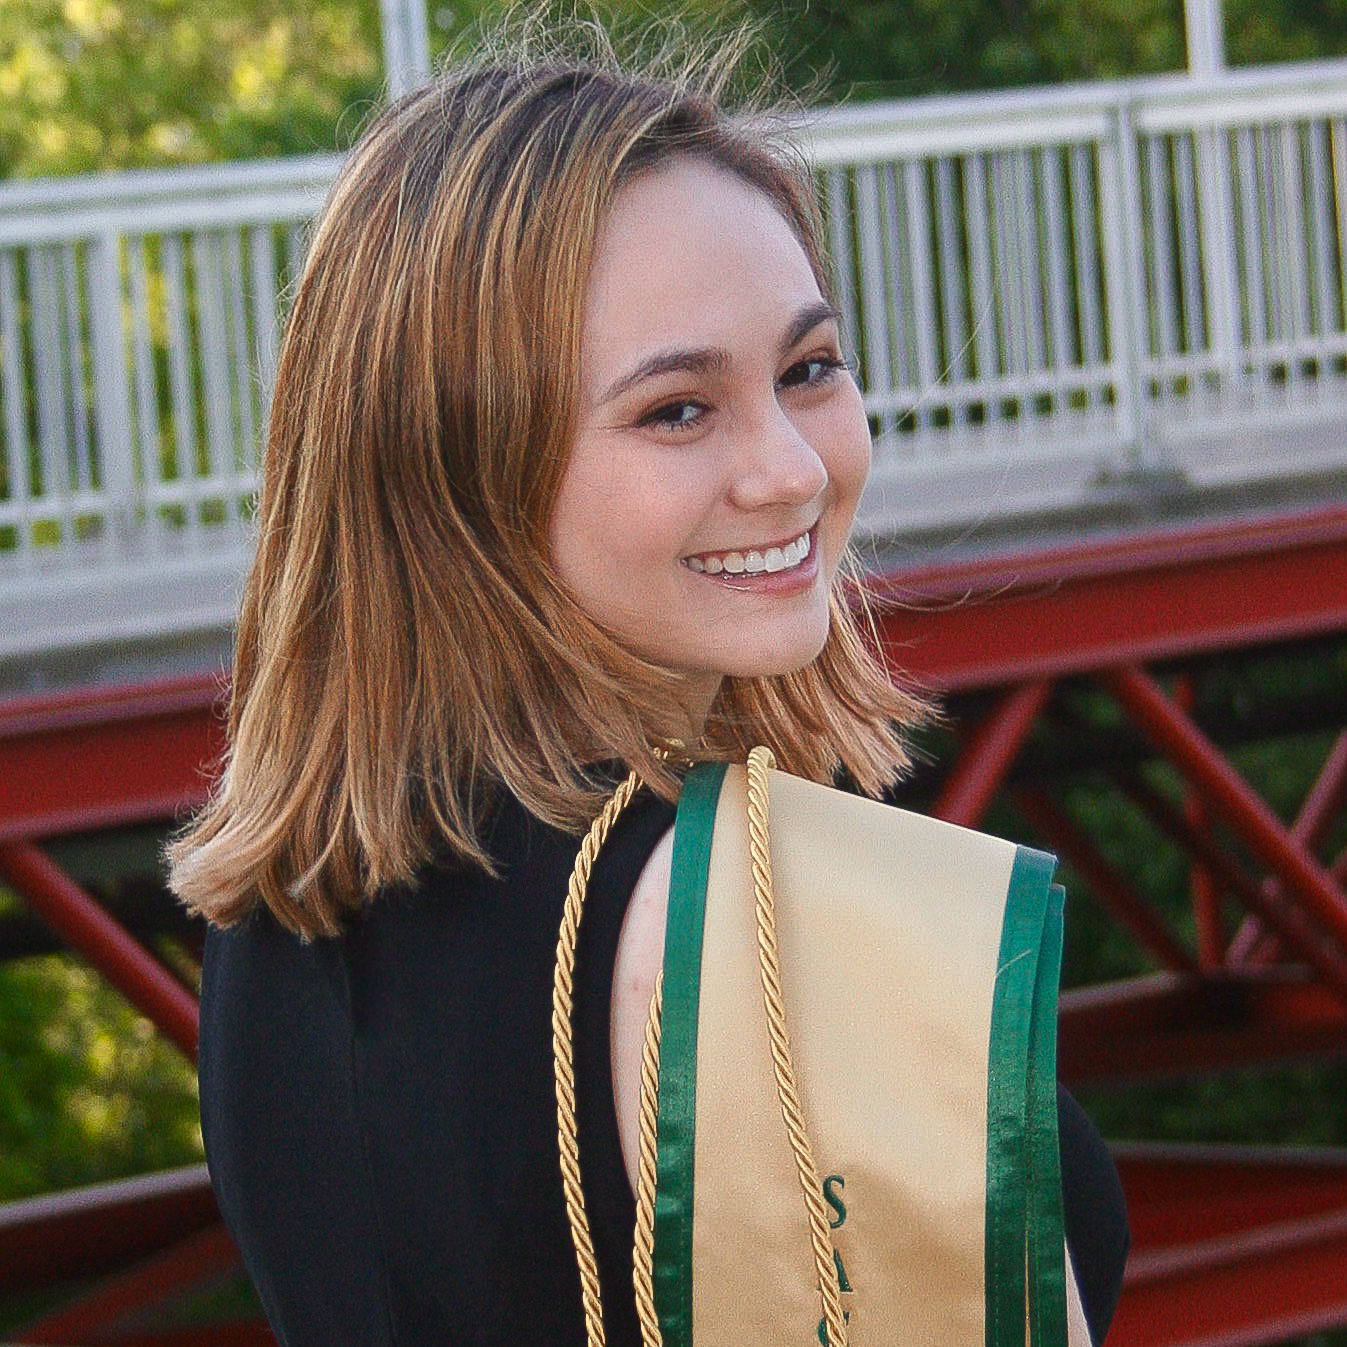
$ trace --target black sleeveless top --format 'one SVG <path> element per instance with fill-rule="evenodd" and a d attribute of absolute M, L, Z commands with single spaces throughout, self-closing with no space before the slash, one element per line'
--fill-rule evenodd
<path fill-rule="evenodd" d="M 455 865 L 430 867 L 413 888 L 385 893 L 338 938 L 302 943 L 261 910 L 238 927 L 208 937 L 202 992 L 200 1089 L 203 1131 L 214 1190 L 282 1347 L 584 1347 L 580 1290 L 558 1170 L 551 1050 L 551 998 L 556 935 L 578 840 L 533 820 L 513 799 L 499 807 L 486 845 L 502 867 L 498 879 Z M 612 973 L 626 903 L 646 859 L 673 817 L 673 808 L 642 791 L 618 821 L 593 872 L 577 953 L 575 1019 L 578 1124 L 586 1200 L 600 1268 L 607 1337 L 612 1347 L 640 1347 L 629 1267 L 635 1204 L 622 1163 L 611 1082 L 609 1019 Z M 1128 1239 L 1117 1175 L 1094 1128 L 1064 1093 L 1060 1113 L 1068 1238 L 1093 1336 L 1101 1341 L 1116 1304 Z"/>

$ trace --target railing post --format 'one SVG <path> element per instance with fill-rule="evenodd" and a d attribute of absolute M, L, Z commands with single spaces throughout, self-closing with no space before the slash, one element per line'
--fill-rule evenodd
<path fill-rule="evenodd" d="M 120 272 L 120 236 L 106 231 L 91 240 L 89 270 L 91 331 L 93 344 L 94 398 L 103 490 L 106 499 L 109 528 L 116 542 L 124 543 L 135 533 L 139 520 L 139 503 L 132 431 L 131 400 L 124 319 L 124 305 Z"/>
<path fill-rule="evenodd" d="M 425 0 L 380 0 L 385 72 L 389 99 L 395 99 L 424 83 L 431 73 Z"/>
<path fill-rule="evenodd" d="M 1130 461 L 1127 466 L 1135 470 L 1145 467 L 1151 457 L 1149 395 L 1144 383 L 1148 376 L 1148 328 L 1144 320 L 1145 288 L 1145 235 L 1141 209 L 1141 178 L 1131 100 L 1120 103 L 1110 117 L 1112 135 L 1102 140 L 1100 181 L 1105 281 L 1108 303 L 1108 326 L 1111 362 L 1115 375 L 1119 429 Z"/>
<path fill-rule="evenodd" d="M 1197 165 L 1204 282 L 1206 293 L 1210 353 L 1221 380 L 1220 395 L 1228 394 L 1240 381 L 1239 343 L 1237 333 L 1239 303 L 1232 170 L 1226 133 L 1216 125 L 1196 133 Z"/>
<path fill-rule="evenodd" d="M 1224 73 L 1226 59 L 1222 0 L 1185 0 L 1185 30 L 1189 72 L 1195 77 L 1213 77 Z"/>

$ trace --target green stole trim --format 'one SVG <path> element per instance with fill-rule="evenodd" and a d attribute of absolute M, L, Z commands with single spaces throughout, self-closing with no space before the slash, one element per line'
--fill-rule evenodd
<path fill-rule="evenodd" d="M 1065 1277 L 1055 1090 L 1056 1002 L 1061 950 L 1062 892 L 1051 885 L 1054 858 L 1021 846 L 1017 851 L 1008 891 L 992 1011 L 989 1052 L 986 1233 L 986 1347 L 1024 1347 L 1027 1308 L 1035 1347 L 1065 1347 Z M 1026 1273 L 1045 1294 L 1027 1298 Z"/>
<path fill-rule="evenodd" d="M 1031 1298 L 1032 1341 L 1040 1347 L 1066 1347 L 1066 1297 L 1065 1238 L 1057 1112 L 1056 1067 L 1058 993 L 1062 953 L 1064 888 L 1054 884 L 1049 892 L 1040 957 L 1031 1032 L 1028 1087 L 1029 1249 L 1031 1284 L 1038 1293 Z"/>
<path fill-rule="evenodd" d="M 1026 1313 L 1034 1347 L 1065 1347 L 1065 1265 L 1056 1103 L 1056 1011 L 1061 952 L 1063 894 L 1051 881 L 1055 860 L 1046 854 L 1022 847 L 1017 850 L 1007 895 L 991 1015 L 987 1104 L 987 1186 L 985 1245 L 986 1347 L 1026 1347 Z M 699 1000 L 705 905 L 716 813 L 726 770 L 724 764 L 703 764 L 689 774 L 678 806 L 664 953 L 665 988 L 661 1038 L 654 1243 L 654 1297 L 666 1347 L 693 1347 L 693 1295 L 692 1276 Z"/>
<path fill-rule="evenodd" d="M 657 1186 L 654 1216 L 654 1296 L 665 1347 L 692 1347 L 692 1258 L 698 1019 L 704 912 L 715 819 L 726 764 L 705 764 L 688 773 L 677 811 L 664 951 L 665 987 L 661 1031 L 657 1149 Z"/>

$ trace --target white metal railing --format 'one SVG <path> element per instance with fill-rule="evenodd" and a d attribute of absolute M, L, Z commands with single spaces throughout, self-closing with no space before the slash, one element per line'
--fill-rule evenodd
<path fill-rule="evenodd" d="M 1104 481 L 1148 475 L 1225 481 L 1347 465 L 1347 62 L 1240 71 L 1211 84 L 1178 78 L 858 108 L 830 114 L 813 128 L 811 151 L 822 175 L 844 311 L 856 341 L 876 442 L 876 471 L 866 521 L 879 532 L 958 515 L 961 484 L 1003 489 L 997 501 L 966 506 L 965 517 L 1062 501 Z"/>
<path fill-rule="evenodd" d="M 1230 479 L 1347 464 L 1347 61 L 1235 72 L 1212 83 L 1186 77 L 885 104 L 821 112 L 803 132 L 823 189 L 841 304 L 854 340 L 876 441 L 876 470 L 862 520 L 876 534 L 1086 497 L 1103 482 L 1150 474 Z M 302 254 L 304 230 L 340 161 L 326 158 L 0 186 L 0 656 L 226 623 L 248 551 L 250 506 L 279 316 Z"/>

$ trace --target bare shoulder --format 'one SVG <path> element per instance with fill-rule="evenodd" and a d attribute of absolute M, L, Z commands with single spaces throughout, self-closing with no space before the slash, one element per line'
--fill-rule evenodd
<path fill-rule="evenodd" d="M 664 938 L 672 863 L 673 829 L 669 828 L 654 847 L 634 887 L 620 935 L 612 987 L 610 1048 L 615 1103 L 623 1156 L 628 1175 L 634 1181 L 638 1152 L 640 1081 L 640 1063 L 650 1003 L 663 958 Z"/>

